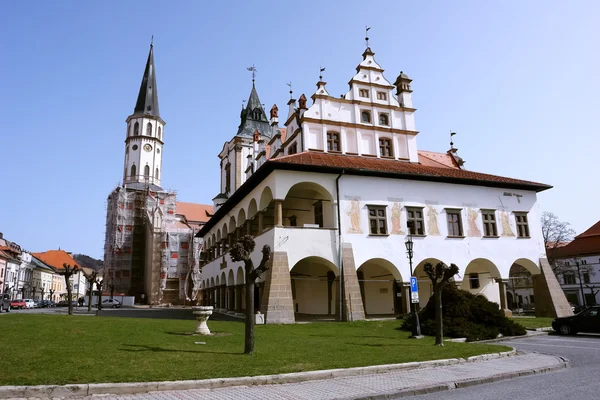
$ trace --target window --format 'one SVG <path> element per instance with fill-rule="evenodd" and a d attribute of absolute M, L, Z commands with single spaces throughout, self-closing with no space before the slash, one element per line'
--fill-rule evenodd
<path fill-rule="evenodd" d="M 314 223 L 318 225 L 320 226 L 318 227 L 323 227 L 323 205 L 322 201 L 319 201 L 313 204 L 314 210 Z"/>
<path fill-rule="evenodd" d="M 128 138 L 131 134 L 131 125 L 132 124 L 128 123 L 127 128 L 127 136 Z"/>
<path fill-rule="evenodd" d="M 161 127 L 158 127 L 158 139 L 161 140 L 162 140 L 162 131 Z"/>
<path fill-rule="evenodd" d="M 563 280 L 565 285 L 568 285 L 575 284 L 575 274 L 572 272 L 564 272 L 563 275 Z"/>
<path fill-rule="evenodd" d="M 228 163 L 225 167 L 225 193 L 226 193 L 230 192 L 231 188 L 230 181 L 231 181 L 230 168 L 230 163 Z"/>
<path fill-rule="evenodd" d="M 129 146 L 126 146 L 126 154 L 130 153 L 129 152 Z"/>
<path fill-rule="evenodd" d="M 497 237 L 497 228 L 495 214 L 495 210 L 482 210 L 482 214 L 484 233 L 484 237 Z"/>
<path fill-rule="evenodd" d="M 295 142 L 289 146 L 288 151 L 288 155 L 295 154 L 297 153 L 297 142 Z"/>
<path fill-rule="evenodd" d="M 462 237 L 463 233 L 461 215 L 461 210 L 446 210 L 448 229 L 448 237 Z"/>
<path fill-rule="evenodd" d="M 588 284 L 590 284 L 590 275 L 588 271 L 584 271 L 583 274 L 583 283 Z"/>
<path fill-rule="evenodd" d="M 327 132 L 327 150 L 337 152 L 341 151 L 340 140 L 340 134 L 337 132 Z"/>
<path fill-rule="evenodd" d="M 155 178 L 158 180 L 159 178 L 159 170 L 160 169 L 156 168 Z"/>
<path fill-rule="evenodd" d="M 131 178 L 135 178 L 136 176 L 136 168 L 135 164 L 131 166 L 131 175 L 130 173 Z"/>
<path fill-rule="evenodd" d="M 480 288 L 480 283 L 479 278 L 477 273 L 472 273 L 470 274 L 469 275 L 469 279 L 470 289 L 476 289 Z"/>
<path fill-rule="evenodd" d="M 568 261 L 564 262 L 564 265 L 568 267 L 569 265 L 570 267 L 570 263 L 571 262 Z"/>
<path fill-rule="evenodd" d="M 293 215 L 289 217 L 290 225 L 290 226 L 295 227 L 297 226 L 297 217 L 294 215 Z"/>
<path fill-rule="evenodd" d="M 389 118 L 388 114 L 384 113 L 380 113 L 379 116 L 379 125 L 388 126 L 389 126 Z"/>
<path fill-rule="evenodd" d="M 150 168 L 147 164 L 144 168 L 144 175 L 146 179 L 149 178 L 150 174 Z"/>
<path fill-rule="evenodd" d="M 134 125 L 134 136 L 138 136 L 139 134 L 139 122 L 136 122 Z"/>
<path fill-rule="evenodd" d="M 361 122 L 364 123 L 371 123 L 371 115 L 369 111 L 362 111 L 361 114 Z"/>
<path fill-rule="evenodd" d="M 380 156 L 383 157 L 393 157 L 393 150 L 392 143 L 391 139 L 387 138 L 380 138 L 379 140 Z"/>
<path fill-rule="evenodd" d="M 152 136 L 152 124 L 150 123 L 147 124 L 146 135 L 148 136 Z"/>
<path fill-rule="evenodd" d="M 257 120 L 261 120 L 262 113 L 260 109 L 259 108 L 255 108 L 252 112 L 251 115 L 251 119 Z"/>
<path fill-rule="evenodd" d="M 407 207 L 407 219 L 409 230 L 412 235 L 425 235 L 424 229 L 423 208 Z"/>
<path fill-rule="evenodd" d="M 518 237 L 525 238 L 529 237 L 529 230 L 527 218 L 527 213 L 515 213 L 516 223 L 517 227 L 517 231 Z"/>
<path fill-rule="evenodd" d="M 369 217 L 370 235 L 387 235 L 386 210 L 386 206 L 368 206 Z"/>
<path fill-rule="evenodd" d="M 581 260 L 581 264 L 583 265 L 587 265 L 587 260 Z"/>
<path fill-rule="evenodd" d="M 369 91 L 366 89 L 359 89 L 359 96 L 365 98 L 369 98 Z"/>
<path fill-rule="evenodd" d="M 377 99 L 380 100 L 387 100 L 387 94 L 384 92 L 377 92 Z"/>

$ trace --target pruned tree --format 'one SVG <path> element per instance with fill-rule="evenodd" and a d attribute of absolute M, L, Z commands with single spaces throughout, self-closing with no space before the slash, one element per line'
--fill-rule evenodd
<path fill-rule="evenodd" d="M 93 270 L 89 273 L 86 273 L 85 270 L 83 271 L 86 281 L 88 282 L 90 289 L 89 288 L 88 299 L 88 312 L 90 312 L 92 307 L 92 295 L 94 284 L 96 280 L 98 275 L 97 271 Z"/>
<path fill-rule="evenodd" d="M 564 246 L 573 239 L 575 235 L 575 231 L 570 227 L 570 223 L 561 221 L 559 219 L 556 215 L 550 212 L 544 212 L 541 219 L 542 233 L 545 247 L 548 260 L 556 275 L 562 272 L 562 266 L 555 262 L 555 253 L 557 249 Z"/>
<path fill-rule="evenodd" d="M 434 294 L 435 309 L 436 340 L 434 345 L 443 346 L 443 331 L 442 308 L 442 288 L 447 282 L 459 272 L 459 269 L 454 263 L 449 266 L 442 262 L 437 263 L 434 268 L 433 263 L 427 262 L 424 266 L 424 271 L 431 281 Z"/>
<path fill-rule="evenodd" d="M 255 247 L 255 242 L 251 235 L 245 235 L 235 244 L 231 247 L 230 254 L 232 261 L 237 262 L 243 262 L 245 271 L 245 301 L 246 305 L 245 320 L 245 339 L 244 354 L 252 354 L 254 350 L 254 329 L 255 319 L 254 312 L 254 298 L 255 282 L 264 271 L 268 270 L 271 256 L 271 246 L 265 245 L 262 250 L 262 258 L 258 267 L 254 269 L 254 264 L 251 257 Z"/>
<path fill-rule="evenodd" d="M 54 272 L 64 277 L 67 290 L 68 314 L 71 315 L 73 314 L 72 293 L 72 287 L 70 283 L 71 277 L 79 272 L 79 265 L 71 265 L 63 262 L 63 269 L 53 268 Z"/>
<path fill-rule="evenodd" d="M 98 311 L 101 311 L 102 307 L 102 289 L 103 283 L 102 276 L 98 275 L 97 275 L 95 280 L 94 282 L 96 285 L 99 293 L 98 296 L 98 300 L 97 307 Z"/>

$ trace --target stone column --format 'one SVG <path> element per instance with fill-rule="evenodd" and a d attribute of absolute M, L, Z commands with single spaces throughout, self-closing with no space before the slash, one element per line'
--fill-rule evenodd
<path fill-rule="evenodd" d="M 283 201 L 281 200 L 275 200 L 274 203 L 274 223 L 276 227 L 283 227 Z"/>
<path fill-rule="evenodd" d="M 365 320 L 365 314 L 357 276 L 352 246 L 350 243 L 343 243 L 342 248 L 343 280 L 343 310 L 342 321 L 350 321 Z"/>
<path fill-rule="evenodd" d="M 262 234 L 264 228 L 263 221 L 263 212 L 261 211 L 259 212 L 258 213 L 258 235 Z"/>
<path fill-rule="evenodd" d="M 292 296 L 290 270 L 288 262 L 287 253 L 277 251 L 272 254 L 271 267 L 265 272 L 265 281 L 260 309 L 265 315 L 265 323 L 271 323 L 286 324 L 295 322 L 294 309 Z"/>
<path fill-rule="evenodd" d="M 500 307 L 503 311 L 505 315 L 505 316 L 510 317 L 512 316 L 512 312 L 508 307 L 506 299 L 507 298 L 506 293 L 507 284 L 507 280 L 499 278 L 495 279 L 499 286 L 500 298 Z"/>
<path fill-rule="evenodd" d="M 252 224 L 252 219 L 250 219 L 246 221 L 246 233 L 247 235 L 251 235 L 252 234 L 251 230 Z"/>

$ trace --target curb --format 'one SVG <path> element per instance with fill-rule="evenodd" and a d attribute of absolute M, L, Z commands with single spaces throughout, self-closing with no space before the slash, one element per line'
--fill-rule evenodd
<path fill-rule="evenodd" d="M 511 340 L 520 339 L 536 336 L 540 336 L 547 335 L 551 332 L 549 331 L 527 331 L 527 335 L 515 336 L 506 336 L 494 339 L 483 340 L 470 342 L 471 343 L 492 343 Z"/>
<path fill-rule="evenodd" d="M 386 400 L 421 395 L 463 388 L 521 377 L 556 371 L 570 367 L 570 362 L 566 359 L 559 356 L 554 356 L 561 361 L 559 364 L 548 367 L 536 368 L 515 372 L 502 373 L 491 377 L 470 379 L 441 384 L 404 389 L 386 393 L 369 396 L 364 396 L 351 398 L 350 400 Z"/>
<path fill-rule="evenodd" d="M 31 397 L 44 398 L 51 398 L 60 397 L 67 398 L 94 395 L 105 395 L 134 394 L 161 391 L 200 389 L 215 389 L 236 386 L 251 386 L 272 384 L 295 383 L 341 377 L 356 376 L 422 368 L 444 366 L 483 361 L 506 357 L 515 356 L 518 352 L 514 349 L 510 351 L 486 354 L 465 358 L 457 358 L 417 362 L 337 369 L 247 377 L 225 378 L 218 378 L 198 380 L 151 382 L 111 383 L 55 385 L 23 386 L 0 386 L 0 399 L 7 398 L 27 398 Z M 364 399 L 386 399 L 391 397 L 367 397 Z M 435 387 L 449 387 L 446 385 L 436 385 Z M 422 389 L 409 389 L 413 391 Z"/>

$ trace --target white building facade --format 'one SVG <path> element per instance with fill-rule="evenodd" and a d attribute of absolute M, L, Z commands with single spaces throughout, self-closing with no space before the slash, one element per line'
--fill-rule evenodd
<path fill-rule="evenodd" d="M 423 271 L 425 262 L 456 263 L 461 270 L 456 283 L 463 289 L 485 296 L 507 311 L 506 289 L 511 267 L 517 264 L 533 274 L 539 315 L 566 315 L 571 311 L 545 258 L 536 193 L 551 188 L 544 184 L 466 171 L 454 148 L 445 154 L 418 151 L 410 77 L 401 72 L 393 85 L 386 79 L 368 47 L 349 84 L 351 89 L 341 98 L 330 97 L 324 81 L 319 81 L 310 108 L 304 95 L 288 102 L 289 109 L 284 129 L 279 128 L 278 107 L 273 105 L 268 123 L 250 104 L 261 104 L 254 86 L 238 132 L 221 153 L 221 192 L 215 199 L 215 214 L 197 235 L 203 239 L 203 302 L 232 313 L 244 310 L 243 265 L 231 261 L 228 252 L 232 244 L 243 234 L 251 234 L 257 243 L 253 258 L 258 266 L 263 245 L 269 245 L 273 252 L 271 267 L 262 277 L 255 295 L 256 308 L 265 314 L 266 323 L 289 323 L 306 318 L 335 318 L 343 320 L 359 320 L 368 317 L 398 315 L 408 311 L 410 273 L 418 278 L 420 305 L 424 306 L 431 295 L 431 286 Z M 233 163 L 225 151 L 236 143 L 252 141 L 252 149 L 241 163 Z M 406 255 L 405 240 L 410 232 L 414 242 L 414 263 L 411 267 Z M 244 177 L 239 186 L 222 181 L 242 173 Z M 252 136 L 247 133 L 248 115 L 253 115 Z"/>

